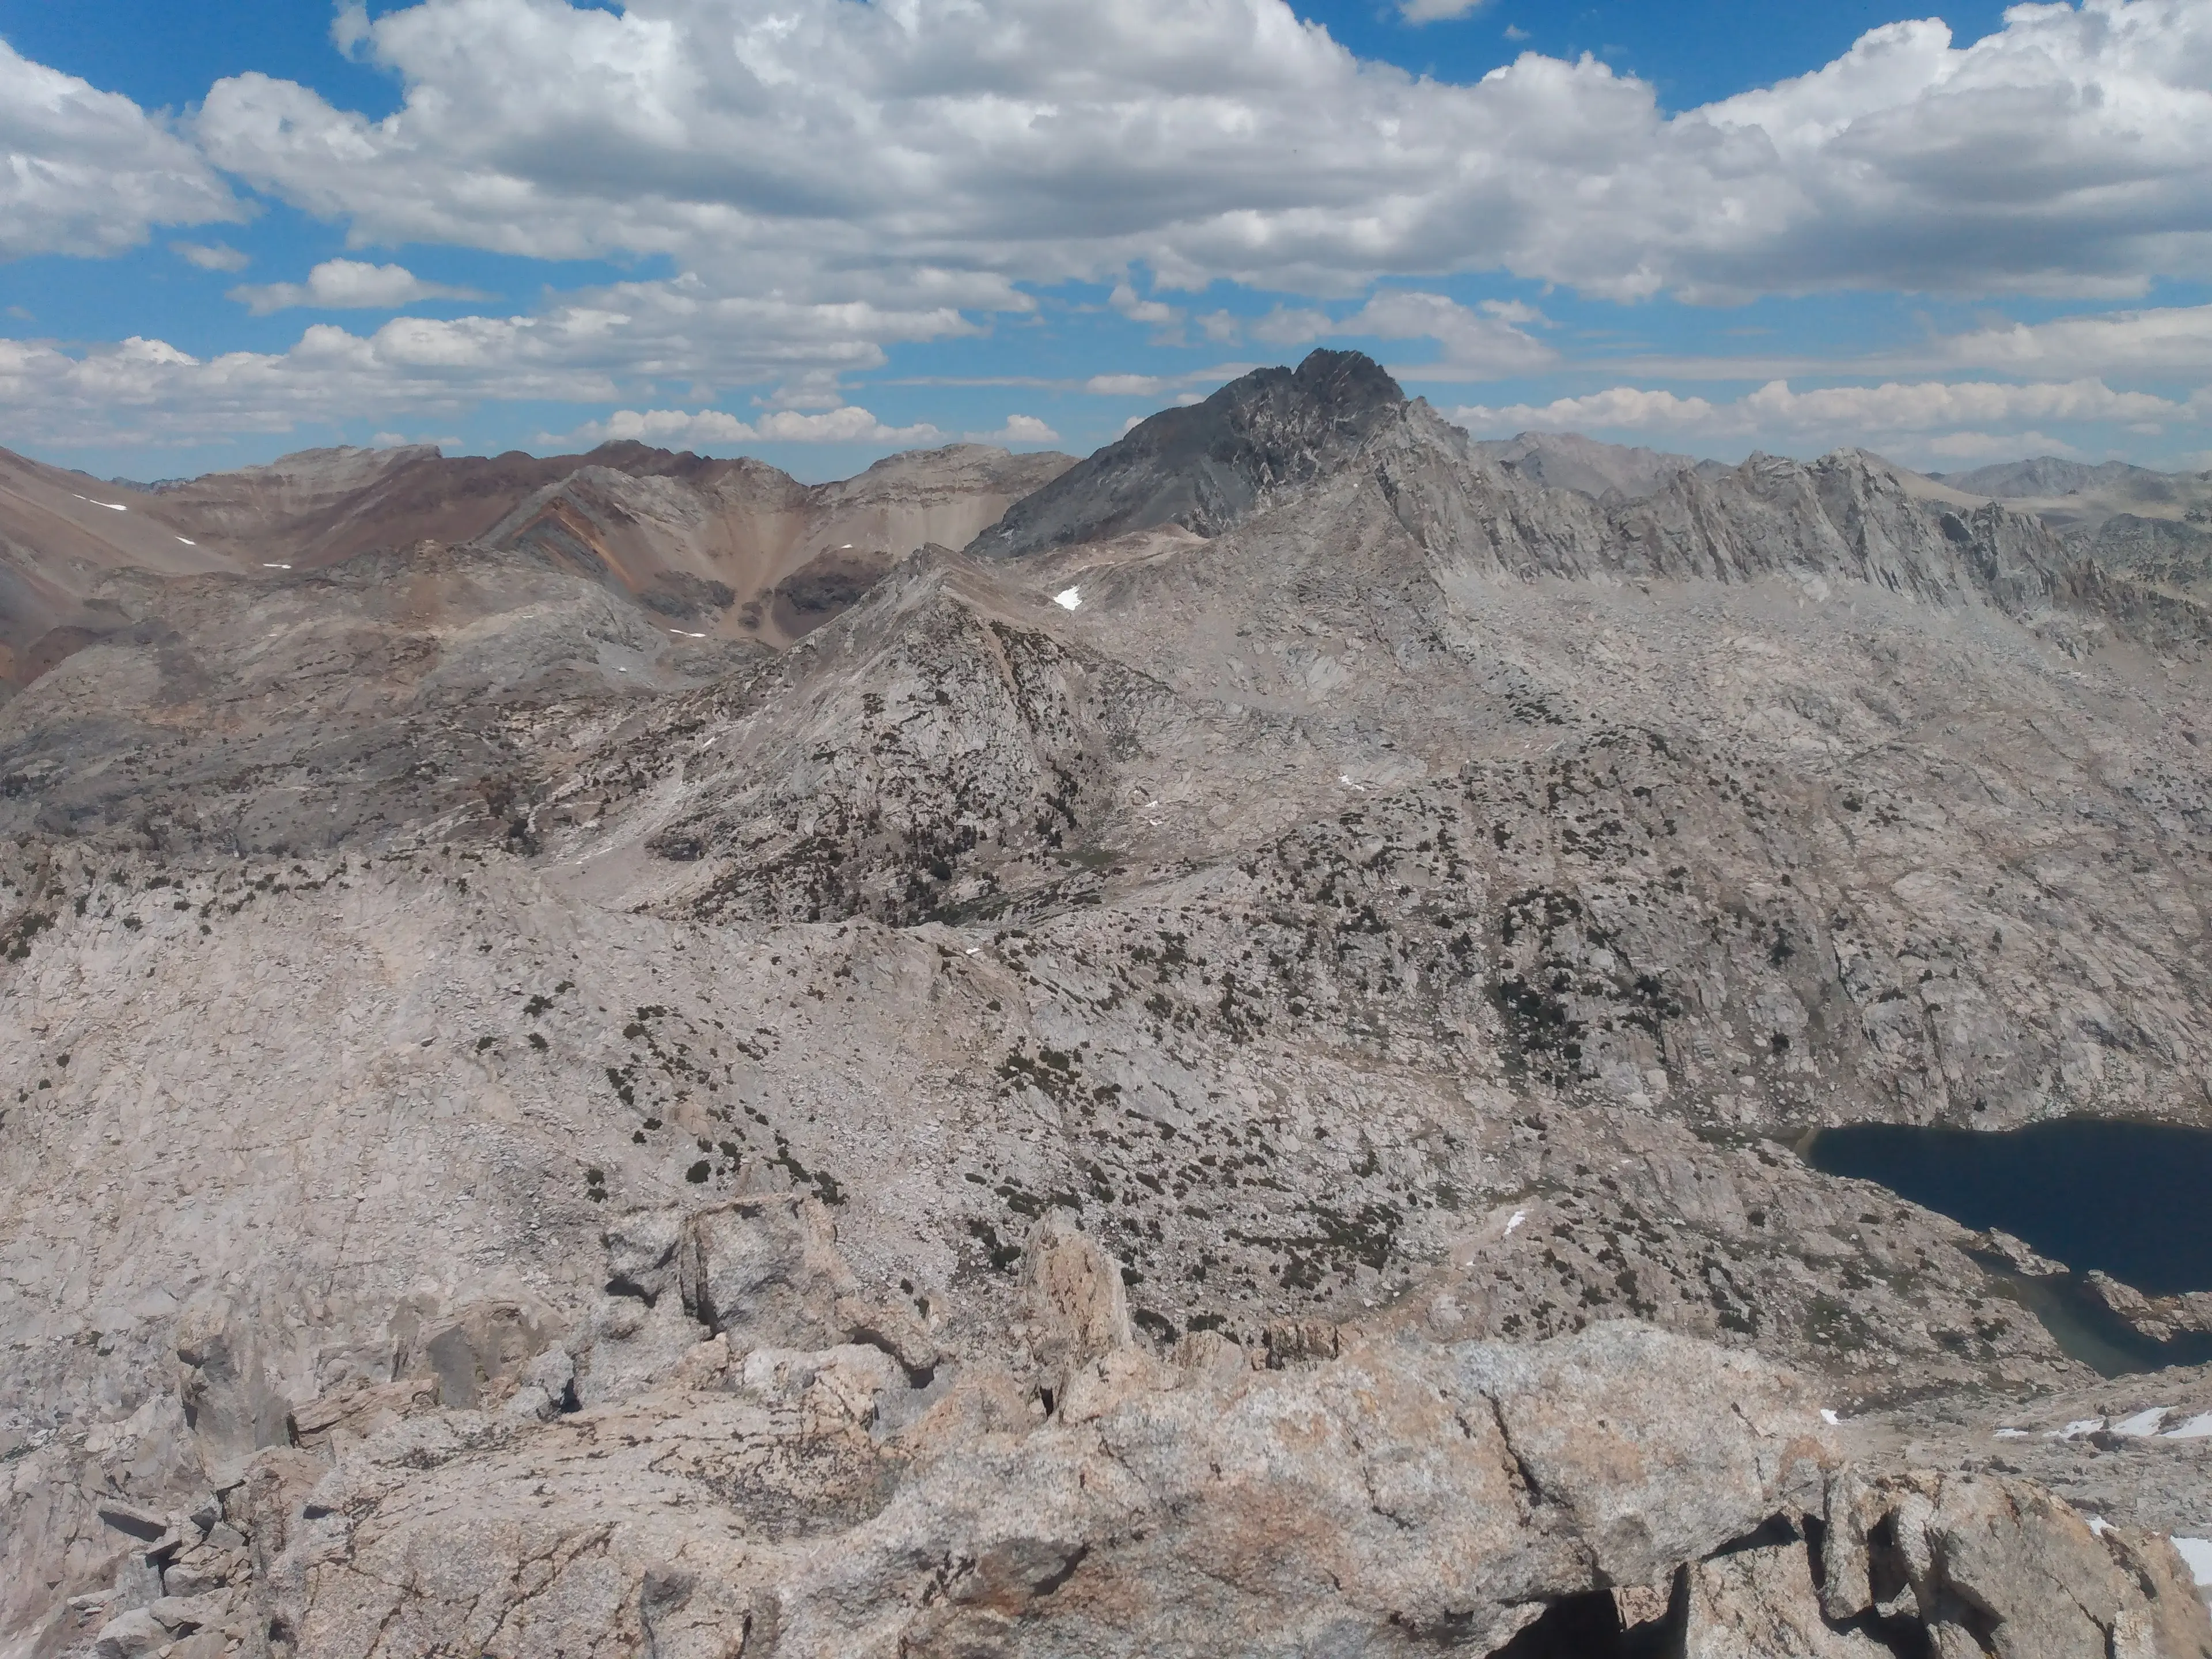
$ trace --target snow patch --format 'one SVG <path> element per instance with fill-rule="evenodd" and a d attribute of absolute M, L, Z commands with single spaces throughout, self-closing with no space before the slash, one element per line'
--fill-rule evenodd
<path fill-rule="evenodd" d="M 1054 603 L 1065 610 L 1073 611 L 1079 608 L 1082 602 L 1079 586 L 1072 586 L 1054 595 Z"/>
<path fill-rule="evenodd" d="M 2212 1589 L 2212 1541 L 2177 1536 L 2170 1540 L 2191 1569 L 2195 1583 L 2201 1587 Z"/>
<path fill-rule="evenodd" d="M 75 498 L 97 507 L 108 510 L 126 513 L 130 510 L 126 505 L 104 502 L 77 494 Z"/>
<path fill-rule="evenodd" d="M 2111 1431 L 2117 1436 L 2130 1437 L 2148 1437 L 2158 1434 L 2170 1408 L 2153 1407 L 2146 1409 L 2112 1424 Z"/>
<path fill-rule="evenodd" d="M 1995 1431 L 1995 1437 L 2008 1439 L 2019 1439 L 2029 1437 L 2029 1431 L 2004 1426 Z"/>
<path fill-rule="evenodd" d="M 2047 1437 L 2064 1441 L 2069 1441 L 2095 1431 L 2103 1427 L 2104 1419 L 2089 1419 L 2073 1421 L 2062 1429 L 2051 1431 Z"/>
<path fill-rule="evenodd" d="M 2206 1413 L 2192 1418 L 2175 1429 L 2167 1431 L 2162 1437 L 2187 1439 L 2212 1438 L 2212 1413 Z"/>
<path fill-rule="evenodd" d="M 1823 1407 L 1819 1412 L 1823 1423 L 1830 1426 L 1838 1426 L 1843 1420 L 1834 1409 Z"/>
<path fill-rule="evenodd" d="M 2090 1514 L 2084 1516 L 2087 1524 L 2094 1534 L 2100 1539 L 2110 1528 L 2110 1523 L 2100 1516 Z"/>
<path fill-rule="evenodd" d="M 293 567 L 289 563 L 264 562 L 261 568 L 284 570 L 289 570 Z"/>
<path fill-rule="evenodd" d="M 1528 1220 L 1528 1211 L 1524 1210 L 1516 1210 L 1507 1224 L 1501 1237 L 1509 1237 Z"/>
<path fill-rule="evenodd" d="M 197 547 L 197 543 L 179 536 L 175 538 L 178 542 L 189 547 Z"/>

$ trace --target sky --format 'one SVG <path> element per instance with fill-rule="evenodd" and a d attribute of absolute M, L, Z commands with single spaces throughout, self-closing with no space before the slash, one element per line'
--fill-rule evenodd
<path fill-rule="evenodd" d="M 185 477 L 331 444 L 436 443 L 450 453 L 578 452 L 614 437 L 769 460 L 810 480 L 848 475 L 890 451 L 966 440 L 1089 453 L 1149 412 L 1322 345 L 1364 349 L 1478 437 L 1555 429 L 1726 459 L 1860 445 L 1931 471 L 2045 453 L 2212 470 L 2212 0 L 1953 5 L 1938 17 L 1854 0 L 1783 7 L 1764 0 L 0 0 L 0 445 L 108 477 Z"/>

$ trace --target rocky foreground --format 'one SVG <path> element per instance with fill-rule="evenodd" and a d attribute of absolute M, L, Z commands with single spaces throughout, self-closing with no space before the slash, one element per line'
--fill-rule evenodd
<path fill-rule="evenodd" d="M 636 1217 L 609 1232 L 609 1270 L 634 1306 L 593 1333 L 587 1363 L 682 1322 L 670 1365 L 617 1405 L 577 1406 L 577 1358 L 547 1307 L 494 1303 L 422 1334 L 421 1374 L 292 1410 L 285 1449 L 252 1450 L 273 1400 L 234 1317 L 188 1320 L 179 1352 L 191 1454 L 224 1474 L 188 1513 L 104 1504 L 102 1523 L 133 1540 L 114 1590 L 76 1598 L 48 1643 L 91 1637 L 94 1653 L 537 1654 L 1103 1655 L 1512 1653 L 2192 1655 L 2212 1651 L 2212 1625 L 2172 1545 L 2152 1534 L 2094 1522 L 2023 1480 L 1855 1465 L 1802 1380 L 1753 1358 L 1619 1320 L 1534 1346 L 1437 1343 L 1315 1323 L 1273 1326 L 1255 1349 L 1200 1332 L 1162 1354 L 1134 1332 L 1117 1266 L 1066 1224 L 1044 1223 L 1027 1242 L 1023 1367 L 951 1366 L 910 1310 L 867 1304 L 817 1200 L 764 1195 L 693 1213 Z"/>
<path fill-rule="evenodd" d="M 2212 1654 L 2203 1606 L 2168 1537 L 2212 1537 L 2212 1444 L 2189 1379 L 2101 1383 L 2029 1311 L 2019 1250 L 1796 1158 L 1804 1129 L 1866 1120 L 2002 1127 L 2067 1113 L 2206 1121 L 2207 690 L 2197 526 L 2078 535 L 1858 453 L 1717 469 L 1593 446 L 1474 446 L 1362 360 L 1326 353 L 1166 415 L 1006 507 L 1012 470 L 967 452 L 908 459 L 806 510 L 892 499 L 975 537 L 788 586 L 804 536 L 724 581 L 703 532 L 666 580 L 546 540 L 575 479 L 460 542 L 377 541 L 323 494 L 272 518 L 270 476 L 167 492 L 234 517 L 231 569 L 47 556 L 84 636 L 48 642 L 0 714 L 0 1654 L 397 1655 Z M 674 458 L 628 457 L 624 501 L 744 482 Z M 253 513 L 321 548 L 319 568 L 261 569 Z M 2147 1333 L 2196 1317 L 2108 1280 L 2106 1303 Z"/>

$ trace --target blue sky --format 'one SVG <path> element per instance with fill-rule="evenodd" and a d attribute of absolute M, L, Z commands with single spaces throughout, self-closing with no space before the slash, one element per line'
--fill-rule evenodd
<path fill-rule="evenodd" d="M 2045 452 L 2211 467 L 2212 9 L 2196 0 L 1948 8 L 1939 23 L 1887 7 L 1384 0 L 1291 8 L 1276 0 L 662 0 L 586 8 L 560 0 L 453 0 L 327 8 L 313 0 L 0 0 L 0 444 L 109 476 L 191 474 L 328 442 L 441 441 L 451 450 L 566 449 L 617 436 L 766 458 L 807 478 L 843 475 L 888 450 L 966 437 L 1088 451 L 1152 409 L 1322 343 L 1364 348 L 1482 436 L 1543 426 L 1725 458 L 1859 442 L 1931 469 Z"/>

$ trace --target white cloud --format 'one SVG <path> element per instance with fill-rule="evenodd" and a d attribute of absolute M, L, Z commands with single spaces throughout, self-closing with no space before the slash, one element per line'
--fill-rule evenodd
<path fill-rule="evenodd" d="M 933 424 L 923 422 L 903 427 L 891 427 L 882 422 L 864 408 L 848 406 L 818 414 L 779 411 L 763 417 L 757 424 L 762 441 L 820 443 L 826 442 L 913 445 L 940 441 L 945 434 Z"/>
<path fill-rule="evenodd" d="M 176 241 L 170 244 L 171 251 L 191 264 L 201 270 L 234 274 L 246 269 L 251 263 L 250 256 L 223 243 L 198 244 L 187 241 Z"/>
<path fill-rule="evenodd" d="M 1121 397 L 1133 396 L 1151 398 L 1161 395 L 1176 385 L 1174 379 L 1133 374 L 1111 374 L 1091 376 L 1084 385 L 1083 390 L 1094 395 Z"/>
<path fill-rule="evenodd" d="M 2029 385 L 1923 382 L 1796 391 L 1778 380 L 1730 403 L 1622 386 L 1542 405 L 1459 408 L 1452 418 L 1477 432 L 1502 433 L 1529 429 L 1627 431 L 1725 436 L 1782 432 L 1872 436 L 2017 422 L 2191 421 L 2212 412 L 2203 398 L 2183 404 L 2144 393 L 2114 391 L 2096 380 Z"/>
<path fill-rule="evenodd" d="M 618 410 L 603 421 L 588 422 L 564 437 L 544 436 L 540 442 L 588 447 L 615 441 L 635 441 L 664 447 L 681 447 L 703 450 L 760 443 L 851 443 L 915 445 L 939 441 L 945 434 L 928 423 L 897 428 L 886 426 L 864 408 L 847 406 L 816 415 L 779 410 L 750 424 L 721 410 L 704 410 L 693 414 L 681 410 Z"/>
<path fill-rule="evenodd" d="M 1004 446 L 1051 444 L 1060 441 L 1060 434 L 1042 419 L 1026 415 L 1012 414 L 1008 416 L 1004 426 L 996 432 L 968 434 L 969 441 Z"/>
<path fill-rule="evenodd" d="M 40 254 L 111 255 L 144 243 L 155 225 L 191 225 L 242 220 L 246 211 L 192 147 L 128 99 L 25 58 L 0 38 L 0 260 Z"/>
<path fill-rule="evenodd" d="M 424 0 L 347 27 L 361 52 L 402 77 L 404 106 L 385 120 L 336 109 L 307 88 L 253 74 L 219 82 L 196 120 L 216 161 L 307 210 L 348 222 L 357 242 L 449 241 L 551 257 L 664 252 L 736 293 L 982 307 L 1022 304 L 1016 284 L 1152 270 L 1159 286 L 1191 289 L 1218 277 L 1314 295 L 1350 294 L 1392 272 L 1502 270 L 1621 298 L 1671 290 L 1701 298 L 1856 286 L 2125 295 L 2157 276 L 2212 273 L 2212 10 L 2197 0 L 2099 0 L 2013 7 L 1999 32 L 1963 46 L 1934 20 L 1887 25 L 1811 76 L 1670 116 L 1636 78 L 1531 53 L 1468 86 L 1362 62 L 1280 0 L 789 1 L 767 11 L 714 0 L 651 0 L 615 12 L 550 0 Z"/>
<path fill-rule="evenodd" d="M 1401 380 L 1468 381 L 1535 374 L 1559 366 L 1558 351 L 1527 332 L 1522 325 L 1546 322 L 1540 313 L 1518 301 L 1490 301 L 1471 309 L 1436 293 L 1393 289 L 1376 293 L 1364 307 L 1339 319 L 1320 310 L 1278 307 L 1251 326 L 1255 337 L 1273 344 L 1293 347 L 1324 338 L 1436 339 L 1443 356 L 1431 363 L 1392 367 Z"/>
<path fill-rule="evenodd" d="M 289 433 L 302 423 L 359 419 L 392 422 L 413 411 L 458 412 L 487 401 L 549 401 L 608 405 L 647 395 L 662 380 L 706 390 L 780 380 L 799 388 L 823 384 L 822 375 L 881 367 L 886 343 L 970 335 L 976 330 L 954 310 L 897 311 L 863 303 L 815 305 L 719 296 L 695 279 L 628 283 L 572 295 L 533 316 L 394 319 L 364 336 L 331 323 L 311 325 L 286 353 L 234 352 L 202 362 L 160 342 L 137 338 L 77 354 L 30 343 L 0 341 L 0 443 L 54 445 L 204 442 L 217 433 Z M 810 439 L 805 428 L 776 432 L 778 441 Z M 787 410 L 762 419 L 763 434 Z"/>
<path fill-rule="evenodd" d="M 622 409 L 603 421 L 589 422 L 567 435 L 542 434 L 541 444 L 590 448 L 610 441 L 631 441 L 658 447 L 700 450 L 757 442 L 759 435 L 751 426 L 723 410 L 704 410 L 693 413 L 679 410 L 630 410 Z"/>
<path fill-rule="evenodd" d="M 2002 325 L 1941 339 L 1929 356 L 1941 363 L 2025 374 L 2090 374 L 2136 372 L 2160 375 L 2212 374 L 2212 306 L 2124 312 L 2060 319 L 2040 324 Z"/>
<path fill-rule="evenodd" d="M 1163 301 L 1142 300 L 1126 279 L 1115 285 L 1109 297 L 1109 303 L 1115 310 L 1131 320 L 1149 325 L 1169 325 L 1180 323 L 1184 314 L 1181 310 Z"/>
<path fill-rule="evenodd" d="M 846 401 L 838 371 L 832 369 L 810 369 L 787 379 L 768 398 L 756 400 L 765 407 L 776 410 L 792 409 L 817 410 L 833 410 L 842 406 Z"/>
<path fill-rule="evenodd" d="M 257 316 L 296 307 L 330 309 L 394 309 L 424 300 L 477 301 L 491 297 L 475 290 L 422 281 L 399 264 L 380 265 L 340 258 L 313 266 L 305 284 L 283 283 L 234 288 L 228 297 L 244 304 Z"/>
<path fill-rule="evenodd" d="M 1253 337 L 1263 343 L 1295 348 L 1341 331 L 1327 312 L 1314 308 L 1277 307 L 1248 326 Z"/>
<path fill-rule="evenodd" d="M 1416 24 L 1460 19 L 1469 15 L 1483 4 L 1483 0 L 1399 0 L 1401 15 L 1407 21 Z"/>
<path fill-rule="evenodd" d="M 1454 85 L 1361 60 L 1279 0 L 636 0 L 614 9 L 559 0 L 418 0 L 372 20 L 359 5 L 341 11 L 340 42 L 401 82 L 398 112 L 376 119 L 263 74 L 219 82 L 184 129 L 0 47 L 0 252 L 112 252 L 144 240 L 150 226 L 240 219 L 246 210 L 179 132 L 238 177 L 344 227 L 352 247 L 442 241 L 537 257 L 665 256 L 683 276 L 561 295 L 532 315 L 399 320 L 368 334 L 312 328 L 291 351 L 170 362 L 144 339 L 80 351 L 17 345 L 0 368 L 0 428 L 43 442 L 168 441 L 357 416 L 396 423 L 485 399 L 572 399 L 599 409 L 711 405 L 733 386 L 774 386 L 754 420 L 850 421 L 842 377 L 882 366 L 891 346 L 978 332 L 993 310 L 1039 314 L 1029 288 L 1075 277 L 1109 284 L 1114 308 L 1172 339 L 1436 341 L 1433 362 L 1397 369 L 1411 380 L 1472 381 L 1563 367 L 1532 307 L 1375 285 L 1395 274 L 1501 270 L 1620 299 L 1875 287 L 2128 296 L 2160 276 L 2212 276 L 2212 7 L 2203 0 L 2095 0 L 2012 7 L 1999 31 L 1963 46 L 1932 20 L 1880 27 L 1814 74 L 1671 115 L 1648 84 L 1595 63 L 1526 55 L 1473 84 Z M 1995 326 L 1930 342 L 1918 356 L 1837 372 L 1980 374 L 2063 388 L 2212 377 L 2212 307 Z M 1849 400 L 1783 386 L 1776 410 L 1616 388 L 1619 420 L 1727 429 L 1851 418 Z M 240 289 L 252 305 L 404 306 L 436 293 L 400 266 L 344 258 L 301 282 Z M 2091 418 L 2146 427 L 2199 417 L 2154 398 L 2128 413 L 1976 416 L 1955 387 L 1959 431 Z M 1218 279 L 1263 287 L 1291 301 L 1253 325 L 1170 302 Z M 1164 400 L 1200 377 L 1099 375 L 1087 390 Z M 174 243 L 193 263 L 240 258 L 222 243 Z M 1473 10 L 1451 0 L 1401 0 L 1407 15 Z M 1756 378 L 1812 374 L 1778 360 Z M 1904 406 L 1859 404 L 1870 423 Z"/>

